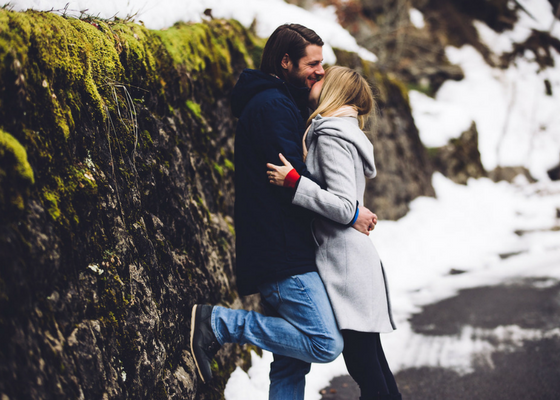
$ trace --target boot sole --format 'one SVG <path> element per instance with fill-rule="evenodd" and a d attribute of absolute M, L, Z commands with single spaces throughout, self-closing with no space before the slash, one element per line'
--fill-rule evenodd
<path fill-rule="evenodd" d="M 206 383 L 203 376 L 198 363 L 197 358 L 194 352 L 193 343 L 195 329 L 196 313 L 198 306 L 199 305 L 194 305 L 192 310 L 191 317 L 191 325 L 190 340 L 191 354 L 194 360 L 197 370 L 198 374 L 201 379 L 203 383 Z"/>

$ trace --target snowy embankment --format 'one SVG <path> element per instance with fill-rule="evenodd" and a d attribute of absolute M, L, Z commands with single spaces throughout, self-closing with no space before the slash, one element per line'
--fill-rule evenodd
<path fill-rule="evenodd" d="M 445 82 L 434 99 L 417 92 L 410 93 L 414 117 L 424 144 L 429 147 L 441 146 L 476 122 L 483 165 L 489 171 L 497 166 L 524 165 L 539 182 L 533 185 L 520 178 L 514 183 L 494 183 L 487 179 L 470 180 L 466 186 L 456 185 L 439 174 L 434 174 L 433 183 L 438 198 L 420 198 L 413 201 L 408 215 L 396 222 L 381 221 L 371 237 L 384 261 L 388 274 L 394 313 L 399 330 L 383 337 L 387 357 L 394 371 L 413 366 L 438 365 L 464 371 L 470 369 L 470 358 L 474 352 L 491 350 L 491 341 L 471 342 L 471 331 L 467 328 L 459 337 L 439 339 L 439 354 L 415 352 L 426 338 L 413 332 L 407 319 L 423 305 L 454 295 L 459 289 L 501 283 L 518 277 L 548 277 L 560 280 L 560 183 L 550 182 L 545 171 L 558 163 L 560 152 L 560 56 L 555 52 L 556 68 L 540 71 L 528 54 L 505 71 L 489 67 L 473 48 L 447 48 L 448 59 L 464 68 L 465 79 L 459 82 Z M 121 18 L 135 14 L 148 28 L 162 29 L 178 21 L 200 21 L 206 8 L 211 8 L 214 17 L 236 18 L 247 27 L 256 19 L 257 34 L 265 38 L 279 25 L 286 22 L 297 22 L 316 30 L 325 41 L 325 62 L 335 63 L 332 46 L 359 52 L 362 57 L 375 61 L 375 56 L 357 45 L 355 41 L 337 22 L 332 9 L 319 9 L 309 12 L 279 0 L 134 1 L 120 0 L 99 0 L 94 3 L 82 0 L 68 3 L 68 15 L 79 15 L 80 10 L 107 18 L 117 15 Z M 498 54 L 510 50 L 513 41 L 522 42 L 533 29 L 550 30 L 560 39 L 560 23 L 553 24 L 551 4 L 546 0 L 518 0 L 533 16 L 522 13 L 514 31 L 498 35 L 482 24 L 477 26 L 482 39 Z M 267 399 L 268 373 L 271 354 L 265 352 L 263 358 L 253 355 L 253 366 L 247 374 L 238 368 L 225 389 L 226 400 Z M 320 399 L 319 391 L 335 376 L 347 373 L 341 356 L 336 362 L 326 365 L 313 365 L 307 381 L 306 399 Z M 12 2 L 16 9 L 63 9 L 68 1 L 20 0 Z M 488 335 L 511 337 L 513 341 L 538 336 L 539 333 L 514 327 L 501 327 Z M 413 9 L 411 15 L 414 24 L 423 24 L 421 13 Z M 551 83 L 553 96 L 545 95 L 544 79 Z M 451 269 L 466 271 L 458 275 L 450 274 Z"/>
<path fill-rule="evenodd" d="M 55 10 L 78 18 L 83 10 L 87 14 L 107 18 L 118 17 L 122 19 L 131 17 L 136 21 L 141 21 L 148 29 L 164 29 L 179 21 L 190 22 L 199 22 L 208 17 L 203 13 L 210 8 L 212 17 L 219 18 L 236 19 L 248 28 L 256 21 L 256 34 L 261 37 L 269 37 L 278 25 L 288 22 L 302 24 L 316 31 L 324 41 L 324 59 L 326 63 L 333 64 L 337 61 L 332 48 L 334 47 L 356 52 L 364 59 L 376 62 L 376 57 L 369 51 L 357 45 L 356 40 L 343 28 L 338 24 L 333 6 L 326 8 L 319 7 L 312 13 L 294 5 L 289 4 L 281 0 L 176 0 L 98 0 L 94 2 L 87 0 L 13 0 L 9 3 L 13 5 L 15 10 L 24 10 L 31 8 L 38 10 Z"/>
<path fill-rule="evenodd" d="M 553 50 L 552 54 L 556 67 L 540 71 L 532 53 L 527 52 L 506 70 L 490 67 L 476 50 L 469 45 L 461 48 L 447 47 L 446 52 L 450 62 L 461 66 L 466 78 L 458 82 L 448 81 L 442 86 L 434 99 L 415 91 L 410 93 L 413 114 L 423 142 L 428 147 L 438 147 L 446 144 L 448 139 L 456 137 L 469 128 L 472 121 L 476 122 L 479 135 L 479 146 L 483 165 L 488 172 L 498 166 L 526 166 L 537 180 L 548 180 L 546 171 L 559 163 L 560 153 L 560 55 Z M 498 34 L 482 23 L 476 23 L 480 37 L 496 55 L 512 51 L 514 43 L 523 43 L 533 30 L 550 31 L 556 38 L 560 38 L 560 21 L 555 21 L 550 3 L 546 0 L 520 1 L 530 14 L 519 11 L 519 20 L 513 30 Z M 552 95 L 546 95 L 545 80 L 550 82 Z"/>

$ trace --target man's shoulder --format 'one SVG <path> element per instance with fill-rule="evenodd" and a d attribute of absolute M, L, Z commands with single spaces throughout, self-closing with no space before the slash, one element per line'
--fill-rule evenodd
<path fill-rule="evenodd" d="M 270 88 L 260 92 L 253 97 L 247 105 L 256 110 L 265 110 L 269 109 L 278 110 L 278 107 L 285 107 L 297 109 L 295 104 L 289 96 L 283 91 L 279 88 Z"/>

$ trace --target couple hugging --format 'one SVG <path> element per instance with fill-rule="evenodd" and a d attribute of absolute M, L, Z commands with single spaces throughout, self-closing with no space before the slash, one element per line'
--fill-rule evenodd
<path fill-rule="evenodd" d="M 322 66 L 322 39 L 313 31 L 298 24 L 286 24 L 277 28 L 267 42 L 263 52 L 260 70 L 244 70 L 232 93 L 233 114 L 239 118 L 235 140 L 235 210 L 237 283 L 240 295 L 260 293 L 264 314 L 209 305 L 195 305 L 192 310 L 191 351 L 202 381 L 207 383 L 212 377 L 210 365 L 215 354 L 224 343 L 252 344 L 273 353 L 270 374 L 269 399 L 303 399 L 306 375 L 312 363 L 329 363 L 342 353 L 350 374 L 360 387 L 362 400 L 385 399 L 402 399 L 385 358 L 378 333 L 394 330 L 383 267 L 375 248 L 368 235 L 378 221 L 376 215 L 362 205 L 366 179 L 376 175 L 372 145 L 362 131 L 366 118 L 375 105 L 370 87 L 363 77 L 351 69 L 335 66 L 325 71 Z"/>

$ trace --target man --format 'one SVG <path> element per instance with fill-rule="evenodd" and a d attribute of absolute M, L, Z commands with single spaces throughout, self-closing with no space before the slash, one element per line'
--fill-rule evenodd
<path fill-rule="evenodd" d="M 308 113 L 307 103 L 310 88 L 324 76 L 322 49 L 323 42 L 314 31 L 297 24 L 288 24 L 278 27 L 268 40 L 263 52 L 260 70 L 244 70 L 232 94 L 233 114 L 239 118 L 235 141 L 235 208 L 237 284 L 240 295 L 260 293 L 267 316 L 254 312 L 198 305 L 193 306 L 191 329 L 191 350 L 201 378 L 205 382 L 212 378 L 210 363 L 216 351 L 225 343 L 250 343 L 275 354 L 270 374 L 270 399 L 303 399 L 305 376 L 309 371 L 311 362 L 331 362 L 342 352 L 343 344 L 325 289 L 317 271 L 311 225 L 314 214 L 291 204 L 292 192 L 268 183 L 266 163 L 279 163 L 279 153 L 283 154 L 300 174 L 312 179 L 303 161 L 302 138 Z M 376 218 L 368 209 L 356 207 L 355 218 L 347 224 L 367 234 L 375 226 Z"/>

